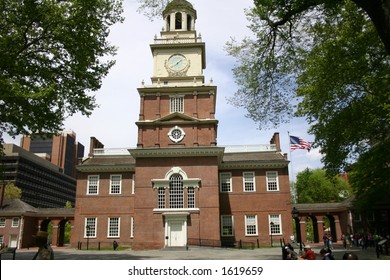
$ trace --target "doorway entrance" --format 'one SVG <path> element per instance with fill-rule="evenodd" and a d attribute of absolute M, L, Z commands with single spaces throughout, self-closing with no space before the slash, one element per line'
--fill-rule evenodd
<path fill-rule="evenodd" d="M 175 214 L 170 212 L 169 215 L 165 215 L 165 247 L 183 247 L 187 245 L 187 219 L 188 213 L 182 214 L 184 213 L 180 213 Z"/>

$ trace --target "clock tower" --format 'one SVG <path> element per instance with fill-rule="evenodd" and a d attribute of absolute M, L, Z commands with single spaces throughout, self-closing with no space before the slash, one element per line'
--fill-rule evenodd
<path fill-rule="evenodd" d="M 195 30 L 195 24 L 197 16 L 196 11 L 190 3 L 184 0 L 174 0 L 167 5 L 163 13 L 164 26 L 159 38 L 155 36 L 154 43 L 150 45 L 153 58 L 153 74 L 150 86 L 143 84 L 138 90 L 140 97 L 140 112 L 139 119 L 136 123 L 138 127 L 138 148 L 162 147 L 183 147 L 216 146 L 217 128 L 218 122 L 215 118 L 215 101 L 217 89 L 212 83 L 206 84 L 203 70 L 206 66 L 205 47 L 201 37 Z"/>
<path fill-rule="evenodd" d="M 164 26 L 159 38 L 155 36 L 154 43 L 150 45 L 153 58 L 153 74 L 150 85 L 143 84 L 138 90 L 140 97 L 140 114 L 137 122 L 138 130 L 137 148 L 129 150 L 135 161 L 135 199 L 134 205 L 136 234 L 143 237 L 134 241 L 133 248 L 146 248 L 179 247 L 186 246 L 190 240 L 220 240 L 220 224 L 218 176 L 218 163 L 222 160 L 224 148 L 218 147 L 216 142 L 218 122 L 215 118 L 216 98 L 217 88 L 212 83 L 206 84 L 203 72 L 206 66 L 205 45 L 195 29 L 197 14 L 191 3 L 184 0 L 173 0 L 167 6 L 163 13 Z"/>

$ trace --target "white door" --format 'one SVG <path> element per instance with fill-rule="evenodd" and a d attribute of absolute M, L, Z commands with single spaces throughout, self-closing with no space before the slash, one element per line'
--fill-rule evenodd
<path fill-rule="evenodd" d="M 183 223 L 180 221 L 171 221 L 170 224 L 170 231 L 169 242 L 169 246 L 175 247 L 176 246 L 185 246 L 184 234 L 183 229 Z"/>
<path fill-rule="evenodd" d="M 9 247 L 12 248 L 16 248 L 17 246 L 17 235 L 11 235 L 10 238 L 9 243 Z"/>

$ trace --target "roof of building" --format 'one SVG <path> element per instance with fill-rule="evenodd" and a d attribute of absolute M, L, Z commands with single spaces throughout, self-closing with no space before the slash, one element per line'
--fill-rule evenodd
<path fill-rule="evenodd" d="M 285 157 L 280 153 L 276 152 L 244 152 L 242 153 L 225 153 L 223 157 L 223 161 L 225 162 L 244 161 L 278 161 L 278 160 L 282 161 L 286 161 Z"/>
<path fill-rule="evenodd" d="M 354 195 L 340 202 L 317 203 L 305 203 L 293 204 L 292 206 L 297 208 L 301 213 L 309 213 L 322 212 L 326 210 L 333 211 L 342 211 L 346 209 L 348 209 L 352 207 L 352 203 L 354 199 Z"/>
<path fill-rule="evenodd" d="M 26 203 L 19 199 L 5 199 L 3 200 L 3 204 L 0 208 L 0 213 L 8 212 L 17 213 L 33 212 L 37 212 L 37 208 L 34 207 Z"/>
<path fill-rule="evenodd" d="M 74 208 L 36 208 L 23 201 L 19 199 L 4 199 L 3 204 L 0 208 L 0 215 L 16 215 L 18 216 L 27 214 L 31 216 L 47 216 L 54 217 L 52 216 L 70 217 L 74 215 Z"/>
<path fill-rule="evenodd" d="M 107 166 L 112 165 L 110 166 L 117 165 L 134 165 L 135 163 L 135 159 L 130 155 L 126 156 L 99 156 L 91 157 L 83 161 L 82 165 L 90 166 L 93 165 L 105 165 Z"/>
<path fill-rule="evenodd" d="M 164 15 L 170 12 L 171 10 L 176 9 L 184 9 L 192 11 L 195 15 L 196 13 L 196 11 L 194 9 L 192 4 L 185 0 L 174 0 L 169 3 L 168 4 L 163 12 L 163 16 Z"/>

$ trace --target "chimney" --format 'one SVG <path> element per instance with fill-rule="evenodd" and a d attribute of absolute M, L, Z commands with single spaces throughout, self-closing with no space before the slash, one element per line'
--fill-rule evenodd
<path fill-rule="evenodd" d="M 99 140 L 94 137 L 90 137 L 90 147 L 89 154 L 88 156 L 92 157 L 94 153 L 94 149 L 103 148 L 104 148 L 104 146 Z"/>
<path fill-rule="evenodd" d="M 270 141 L 270 144 L 275 144 L 276 146 L 277 152 L 281 152 L 280 143 L 279 133 L 277 132 L 276 131 Z"/>

